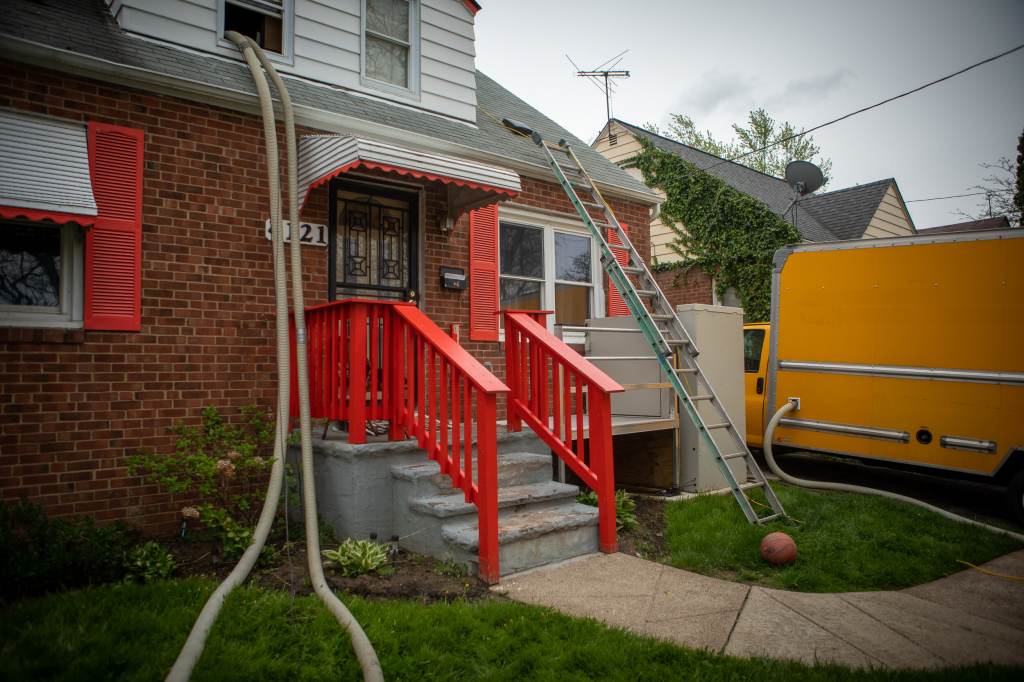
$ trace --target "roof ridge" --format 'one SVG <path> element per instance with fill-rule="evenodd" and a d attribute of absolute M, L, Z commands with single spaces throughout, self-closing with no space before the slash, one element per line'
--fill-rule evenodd
<path fill-rule="evenodd" d="M 885 183 L 890 184 L 895 182 L 895 177 L 891 177 L 865 183 L 851 186 L 829 191 L 821 194 L 812 194 L 804 199 L 814 199 L 827 197 L 849 191 L 868 188 L 877 185 Z"/>

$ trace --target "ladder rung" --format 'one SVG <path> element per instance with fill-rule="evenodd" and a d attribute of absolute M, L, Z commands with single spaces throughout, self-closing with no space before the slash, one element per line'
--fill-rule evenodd
<path fill-rule="evenodd" d="M 626 361 L 649 360 L 657 360 L 656 356 L 585 356 L 585 359 L 589 361 Z"/>
<path fill-rule="evenodd" d="M 667 343 L 671 346 L 683 346 L 690 345 L 690 342 L 686 340 L 672 339 L 666 339 L 666 343 Z"/>
<path fill-rule="evenodd" d="M 622 270 L 628 275 L 638 275 L 643 274 L 644 270 L 641 268 L 632 267 L 628 266 L 621 266 Z"/>
<path fill-rule="evenodd" d="M 737 453 L 732 453 L 722 456 L 721 458 L 726 461 L 743 457 L 746 457 L 748 453 L 746 452 L 735 452 Z"/>
<path fill-rule="evenodd" d="M 558 327 L 563 331 L 578 331 L 587 332 L 591 331 L 608 332 L 637 333 L 641 333 L 641 330 L 636 328 L 596 327 L 562 325 Z"/>
<path fill-rule="evenodd" d="M 696 374 L 698 369 L 694 368 L 675 368 L 675 372 L 678 374 Z"/>
<path fill-rule="evenodd" d="M 675 316 L 670 314 L 650 314 L 651 318 L 657 321 L 666 321 L 673 320 Z"/>
<path fill-rule="evenodd" d="M 581 204 L 589 208 L 599 210 L 603 210 L 606 208 L 603 204 L 591 202 L 583 201 L 581 199 Z"/>
<path fill-rule="evenodd" d="M 658 294 L 658 292 L 654 290 L 635 290 L 635 293 L 639 296 L 652 297 L 656 297 Z"/>
<path fill-rule="evenodd" d="M 696 401 L 713 400 L 714 396 L 710 394 L 703 394 L 699 395 L 688 396 L 691 401 Z"/>
<path fill-rule="evenodd" d="M 708 430 L 724 428 L 732 428 L 732 424 L 729 422 L 724 422 L 720 423 L 709 424 L 705 425 L 705 429 Z"/>
<path fill-rule="evenodd" d="M 762 524 L 768 522 L 785 515 L 781 513 L 774 513 L 764 517 L 757 518 L 757 523 Z"/>
<path fill-rule="evenodd" d="M 747 482 L 742 484 L 737 487 L 741 491 L 764 486 L 766 484 L 763 482 Z"/>

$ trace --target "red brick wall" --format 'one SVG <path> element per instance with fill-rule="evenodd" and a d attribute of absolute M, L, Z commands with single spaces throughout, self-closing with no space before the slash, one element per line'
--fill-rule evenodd
<path fill-rule="evenodd" d="M 713 304 L 713 289 L 712 278 L 699 268 L 691 268 L 689 269 L 677 269 L 655 272 L 655 277 L 660 287 L 673 307 L 684 304 L 694 303 Z"/>
<path fill-rule="evenodd" d="M 0 105 L 75 120 L 94 120 L 144 129 L 142 330 L 135 333 L 0 328 L 0 499 L 25 497 L 42 502 L 52 515 L 89 514 L 101 521 L 122 519 L 159 533 L 176 527 L 182 502 L 127 474 L 123 456 L 144 449 L 167 453 L 174 442 L 167 428 L 180 421 L 198 422 L 200 408 L 214 404 L 232 416 L 245 404 L 273 405 L 275 390 L 272 263 L 262 226 L 268 214 L 261 124 L 256 117 L 0 61 Z M 440 290 L 440 266 L 468 267 L 468 219 L 464 216 L 447 235 L 436 224 L 445 207 L 446 192 L 436 184 L 426 185 L 423 309 L 443 328 L 458 322 L 465 347 L 502 377 L 504 361 L 497 343 L 469 343 L 468 293 Z M 306 305 L 327 299 L 326 249 L 303 247 Z M 571 213 L 567 200 L 555 184 L 526 180 L 520 203 Z M 637 246 L 647 254 L 647 210 L 645 206 L 613 202 L 622 220 L 635 230 Z M 327 189 L 323 186 L 313 191 L 303 218 L 315 222 L 327 223 Z"/>

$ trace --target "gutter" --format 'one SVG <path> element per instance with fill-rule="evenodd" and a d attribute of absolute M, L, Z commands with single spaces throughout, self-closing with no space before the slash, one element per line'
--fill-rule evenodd
<path fill-rule="evenodd" d="M 54 47 L 14 36 L 1 34 L 5 45 L 4 58 L 14 61 L 103 81 L 108 83 L 146 90 L 253 115 L 260 114 L 257 94 L 213 85 Z M 396 144 L 411 145 L 422 150 L 457 156 L 508 168 L 533 179 L 554 181 L 546 165 L 511 159 L 476 148 L 435 138 L 411 131 L 304 105 L 294 105 L 296 124 L 332 133 L 361 134 Z M 599 188 L 620 199 L 630 199 L 649 206 L 660 204 L 661 200 L 657 195 L 599 181 Z"/>

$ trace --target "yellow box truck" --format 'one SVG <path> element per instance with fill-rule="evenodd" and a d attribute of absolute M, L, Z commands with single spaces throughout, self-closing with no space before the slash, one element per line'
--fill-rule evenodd
<path fill-rule="evenodd" d="M 1006 486 L 1012 512 L 1024 523 L 1024 230 L 1005 230 L 803 245 L 781 249 L 775 256 L 770 323 L 744 326 L 747 432 L 750 446 L 762 448 L 765 425 L 778 408 L 792 398 L 799 398 L 799 408 L 782 419 L 773 436 L 773 445 L 830 453 L 992 481 Z"/>

